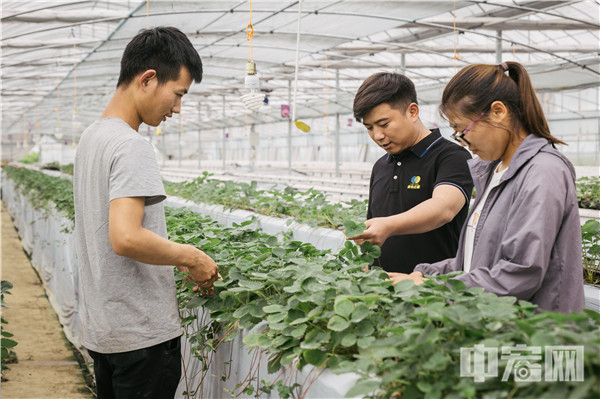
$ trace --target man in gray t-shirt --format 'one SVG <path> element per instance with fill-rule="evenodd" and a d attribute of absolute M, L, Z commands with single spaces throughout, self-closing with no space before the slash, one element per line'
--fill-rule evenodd
<path fill-rule="evenodd" d="M 185 35 L 175 28 L 162 27 L 141 31 L 127 46 L 123 55 L 117 89 L 101 117 L 83 132 L 77 150 L 74 169 L 75 228 L 78 255 L 80 307 L 79 312 L 84 345 L 94 360 L 94 367 L 99 398 L 173 398 L 181 375 L 180 339 L 181 331 L 172 265 L 187 267 L 193 280 L 204 290 L 210 290 L 218 277 L 217 266 L 212 259 L 197 248 L 168 241 L 164 211 L 162 202 L 166 197 L 152 145 L 136 132 L 142 122 L 153 127 L 180 110 L 181 99 L 193 82 L 201 82 L 202 66 L 199 55 Z"/>

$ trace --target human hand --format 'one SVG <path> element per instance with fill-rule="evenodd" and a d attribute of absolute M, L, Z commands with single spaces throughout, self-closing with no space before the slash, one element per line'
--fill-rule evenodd
<path fill-rule="evenodd" d="M 426 279 L 424 278 L 422 273 L 418 271 L 415 271 L 409 274 L 390 272 L 387 273 L 394 285 L 400 281 L 407 280 L 411 280 L 416 284 L 414 285 L 419 285 L 423 283 Z"/>
<path fill-rule="evenodd" d="M 203 289 L 202 290 L 200 286 L 197 285 L 192 288 L 193 292 L 196 292 L 200 291 L 200 294 L 203 295 L 214 295 L 214 287 L 211 286 L 208 290 Z M 219 273 L 218 276 L 218 280 L 222 280 L 222 277 Z"/>
<path fill-rule="evenodd" d="M 354 240 L 357 245 L 362 245 L 365 241 L 369 241 L 375 245 L 382 246 L 383 244 L 391 234 L 392 228 L 390 224 L 390 219 L 387 217 L 379 217 L 370 219 L 365 222 L 367 229 L 361 234 L 348 238 L 350 240 Z"/>
<path fill-rule="evenodd" d="M 214 260 L 207 255 L 203 251 L 193 248 L 196 250 L 191 264 L 187 266 L 189 272 L 192 280 L 197 284 L 199 288 L 208 290 L 211 289 L 215 281 L 221 277 L 218 271 L 218 267 Z"/>

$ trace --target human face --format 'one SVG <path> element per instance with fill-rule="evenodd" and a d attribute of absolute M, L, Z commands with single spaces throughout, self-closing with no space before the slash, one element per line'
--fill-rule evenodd
<path fill-rule="evenodd" d="M 493 125 L 482 120 L 483 114 L 473 119 L 473 116 L 465 116 L 449 112 L 447 114 L 451 126 L 455 131 L 453 136 L 462 131 L 463 133 L 457 137 L 462 146 L 467 145 L 470 151 L 484 160 L 491 161 L 500 159 L 506 153 L 510 140 L 509 132 L 502 126 Z M 468 142 L 464 137 L 468 132 Z"/>
<path fill-rule="evenodd" d="M 397 154 L 406 149 L 414 145 L 418 140 L 416 132 L 415 124 L 418 119 L 418 109 L 415 104 L 411 104 L 405 112 L 392 107 L 386 103 L 382 103 L 370 110 L 363 118 L 363 123 L 373 141 L 386 151 L 389 154 Z"/>
<path fill-rule="evenodd" d="M 465 145 L 470 145 L 469 141 L 465 138 L 467 134 L 475 125 L 481 118 L 485 113 L 486 112 L 482 112 L 472 123 L 459 134 L 459 132 L 455 130 L 452 136 L 458 143 L 464 146 Z"/>
<path fill-rule="evenodd" d="M 157 126 L 168 118 L 172 117 L 173 113 L 180 113 L 182 97 L 188 92 L 192 82 L 192 78 L 187 68 L 182 67 L 179 76 L 177 80 L 170 80 L 159 86 L 156 76 L 149 81 L 149 86 L 147 92 L 147 100 L 142 117 L 143 122 L 151 126 Z"/>

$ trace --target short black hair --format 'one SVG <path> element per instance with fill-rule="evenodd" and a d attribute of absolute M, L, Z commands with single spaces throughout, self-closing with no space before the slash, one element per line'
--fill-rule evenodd
<path fill-rule="evenodd" d="M 121 61 L 121 68 L 117 87 L 131 83 L 135 76 L 149 69 L 155 69 L 159 85 L 171 80 L 177 80 L 182 66 L 186 67 L 194 81 L 198 84 L 202 79 L 202 63 L 198 53 L 186 35 L 175 27 L 155 27 L 148 29 L 143 29 L 129 42 L 124 51 Z"/>
<path fill-rule="evenodd" d="M 405 111 L 412 102 L 417 104 L 417 99 L 416 90 L 413 82 L 406 76 L 398 73 L 384 72 L 379 72 L 368 77 L 359 88 L 354 99 L 353 110 L 354 116 L 357 122 L 361 122 L 364 115 L 377 106 L 383 103 L 389 104 L 392 108 L 396 108 Z"/>

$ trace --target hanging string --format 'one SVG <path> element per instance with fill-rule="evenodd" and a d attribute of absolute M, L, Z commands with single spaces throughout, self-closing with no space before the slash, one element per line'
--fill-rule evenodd
<path fill-rule="evenodd" d="M 146 0 L 146 15 L 147 25 L 147 29 L 149 29 L 149 0 Z"/>
<path fill-rule="evenodd" d="M 73 113 L 76 116 L 78 112 L 77 107 L 77 70 L 76 72 L 77 64 L 77 58 L 76 60 L 77 52 L 76 54 L 77 48 L 76 43 L 73 44 L 74 54 L 74 61 L 73 75 L 74 83 L 73 102 L 74 100 Z"/>
<path fill-rule="evenodd" d="M 300 32 L 301 21 L 302 9 L 302 0 L 300 0 L 298 6 L 298 17 L 297 32 L 296 51 L 295 62 L 294 85 L 293 102 L 292 119 L 295 123 L 296 109 L 297 92 L 298 82 L 298 78 L 299 56 Z"/>
<path fill-rule="evenodd" d="M 27 142 L 27 109 L 25 108 L 23 108 L 23 144 L 25 145 Z"/>
<path fill-rule="evenodd" d="M 457 55 L 457 47 L 458 37 L 456 29 L 456 0 L 454 0 L 453 3 L 453 24 L 454 44 L 454 53 L 453 51 L 454 67 L 456 71 L 457 65 L 456 60 L 458 60 L 459 59 Z"/>
<path fill-rule="evenodd" d="M 57 86 L 56 90 L 57 94 L 57 104 L 56 109 L 57 125 L 56 124 L 57 131 L 60 127 L 60 91 L 59 70 L 59 66 L 57 62 L 56 74 Z"/>
<path fill-rule="evenodd" d="M 329 83 L 327 79 L 327 82 L 324 87 L 325 101 L 324 108 L 325 128 L 325 132 L 328 133 L 329 131 L 329 124 L 328 126 L 329 120 L 328 116 L 329 96 Z M 325 59 L 325 74 L 328 78 L 328 51 L 326 50 L 324 51 Z"/>
<path fill-rule="evenodd" d="M 247 38 L 249 42 L 249 54 L 248 61 L 251 62 L 253 61 L 253 55 L 252 40 L 254 33 L 254 29 L 252 23 L 252 1 L 250 0 L 250 16 L 249 23 L 246 28 Z"/>

